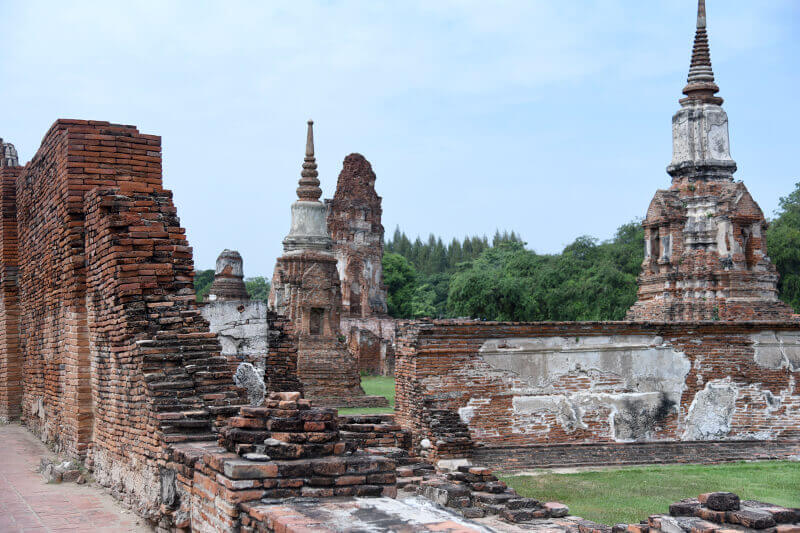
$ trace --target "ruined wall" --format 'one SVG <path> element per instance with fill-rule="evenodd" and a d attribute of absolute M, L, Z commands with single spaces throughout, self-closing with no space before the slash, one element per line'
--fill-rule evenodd
<path fill-rule="evenodd" d="M 267 391 L 303 391 L 302 385 L 297 376 L 297 341 L 288 319 L 268 310 L 266 303 L 259 301 L 219 300 L 204 304 L 201 308 L 204 317 L 209 323 L 210 331 L 216 334 L 221 346 L 221 354 L 226 357 L 231 376 L 241 362 L 249 362 L 259 369 L 264 377 Z"/>
<path fill-rule="evenodd" d="M 192 252 L 176 214 L 170 192 L 162 189 L 160 138 L 139 133 L 136 128 L 94 121 L 58 120 L 48 132 L 32 161 L 18 171 L 15 182 L 9 168 L 2 168 L 2 271 L 0 313 L 0 389 L 6 410 L 19 409 L 23 423 L 58 451 L 85 460 L 97 480 L 119 497 L 132 503 L 143 516 L 156 516 L 162 499 L 160 466 L 170 443 L 211 438 L 213 425 L 239 402 L 216 337 L 200 314 L 194 297 Z M 14 379 L 14 361 L 22 363 L 19 381 Z M 19 343 L 14 346 L 17 324 Z"/>
<path fill-rule="evenodd" d="M 20 171 L 19 167 L 7 167 L 0 161 L 0 324 L 6 325 L 0 329 L 0 423 L 19 418 L 21 410 L 22 380 L 22 359 L 19 349 L 19 304 L 17 283 L 18 263 L 18 247 L 16 213 L 16 179 Z"/>
<path fill-rule="evenodd" d="M 511 324 L 460 321 L 403 322 L 399 333 L 396 369 L 398 422 L 413 430 L 418 448 L 425 438 L 435 457 L 437 444 L 448 440 L 439 430 L 439 409 L 457 413 L 474 443 L 480 446 L 515 446 L 676 441 L 800 439 L 800 392 L 796 389 L 800 374 L 800 327 L 793 323 L 757 324 L 697 324 L 573 323 Z M 461 429 L 455 426 L 448 432 L 455 436 Z"/>

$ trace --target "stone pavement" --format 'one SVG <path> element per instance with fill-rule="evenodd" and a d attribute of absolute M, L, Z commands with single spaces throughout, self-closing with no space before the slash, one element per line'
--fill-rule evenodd
<path fill-rule="evenodd" d="M 128 532 L 143 533 L 152 531 L 141 518 L 123 508 L 99 486 L 79 485 L 73 483 L 47 484 L 36 470 L 43 456 L 52 456 L 51 452 L 34 436 L 18 424 L 0 425 L 0 532 L 89 532 Z"/>

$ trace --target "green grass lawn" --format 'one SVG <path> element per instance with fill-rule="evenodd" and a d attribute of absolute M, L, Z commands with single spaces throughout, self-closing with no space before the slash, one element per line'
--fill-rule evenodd
<path fill-rule="evenodd" d="M 743 499 L 754 499 L 791 507 L 800 507 L 800 463 L 774 461 L 770 462 L 736 463 L 720 465 L 679 465 L 636 467 L 568 474 L 547 473 L 542 475 L 504 477 L 500 478 L 524 496 L 549 501 L 559 501 L 569 506 L 571 514 L 610 525 L 617 523 L 637 523 L 652 514 L 667 513 L 669 505 L 682 499 L 713 491 L 728 491 L 736 493 Z"/>
<path fill-rule="evenodd" d="M 395 381 L 393 376 L 371 376 L 365 375 L 361 377 L 361 385 L 367 395 L 383 396 L 387 398 L 390 407 L 386 408 L 349 408 L 339 409 L 339 414 L 385 414 L 394 412 L 395 398 Z"/>

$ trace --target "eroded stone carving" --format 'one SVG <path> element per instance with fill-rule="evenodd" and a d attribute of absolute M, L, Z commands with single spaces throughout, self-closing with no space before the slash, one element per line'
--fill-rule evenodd
<path fill-rule="evenodd" d="M 248 400 L 251 406 L 257 407 L 263 404 L 266 392 L 266 387 L 263 378 L 252 364 L 248 363 L 242 363 L 238 366 L 234 376 L 234 383 L 239 387 L 246 389 Z"/>

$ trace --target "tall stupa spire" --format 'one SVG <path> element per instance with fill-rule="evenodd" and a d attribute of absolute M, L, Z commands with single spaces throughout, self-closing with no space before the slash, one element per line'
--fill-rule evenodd
<path fill-rule="evenodd" d="M 722 105 L 723 99 L 714 95 L 719 91 L 719 87 L 716 85 L 711 61 L 709 41 L 707 31 L 706 4 L 705 0 L 698 0 L 697 26 L 687 86 L 682 91 L 688 97 L 681 102 L 692 100 Z"/>
<path fill-rule="evenodd" d="M 305 155 L 297 192 L 298 200 L 292 204 L 292 219 L 290 231 L 283 243 L 285 253 L 291 253 L 314 250 L 329 253 L 332 247 L 332 243 L 327 226 L 327 207 L 319 200 L 322 194 L 314 151 L 313 121 L 309 119 L 308 123 Z"/>
<path fill-rule="evenodd" d="M 298 188 L 297 192 L 299 200 L 304 201 L 318 201 L 322 194 L 318 177 L 317 166 L 314 151 L 313 124 L 313 120 L 309 120 L 308 124 L 305 156 Z"/>

